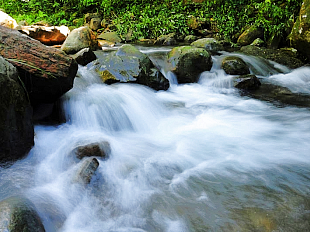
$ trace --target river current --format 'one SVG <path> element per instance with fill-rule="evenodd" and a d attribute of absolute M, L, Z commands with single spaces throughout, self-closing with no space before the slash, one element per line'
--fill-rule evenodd
<path fill-rule="evenodd" d="M 17 162 L 9 169 L 0 169 L 0 200 L 18 194 L 23 194 L 35 204 L 47 232 L 122 232 L 163 231 L 167 232 L 206 231 L 310 231 L 310 110 L 306 108 L 286 105 L 282 106 L 240 95 L 239 91 L 232 87 L 231 76 L 225 74 L 220 68 L 220 61 L 227 53 L 213 57 L 214 64 L 211 71 L 202 73 L 198 83 L 178 85 L 173 73 L 165 73 L 171 84 L 167 91 L 155 91 L 142 85 L 121 83 L 110 85 L 103 84 L 98 76 L 81 66 L 75 79 L 74 88 L 63 97 L 63 105 L 67 122 L 58 126 L 36 125 L 35 130 L 35 145 L 26 158 Z M 251 66 L 251 72 L 271 83 L 286 87 L 295 93 L 310 94 L 310 67 L 292 70 L 275 63 L 265 63 L 253 57 L 240 55 Z M 85 186 L 72 181 L 79 165 L 71 154 L 77 146 L 103 141 L 110 142 L 111 154 L 108 160 L 99 159 L 99 166 L 89 185 Z M 167 52 L 167 48 L 140 48 L 159 64 L 163 63 L 158 57 Z"/>

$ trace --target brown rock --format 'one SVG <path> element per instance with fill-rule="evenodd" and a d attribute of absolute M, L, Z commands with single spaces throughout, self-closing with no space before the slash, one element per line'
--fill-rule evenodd
<path fill-rule="evenodd" d="M 74 59 L 57 49 L 51 47 L 47 47 L 38 41 L 20 33 L 20 32 L 0 26 L 0 54 L 17 68 L 20 74 L 20 76 L 28 92 L 32 104 L 43 103 L 50 103 L 55 101 L 66 92 L 72 88 L 74 79 L 77 72 L 78 66 Z"/>

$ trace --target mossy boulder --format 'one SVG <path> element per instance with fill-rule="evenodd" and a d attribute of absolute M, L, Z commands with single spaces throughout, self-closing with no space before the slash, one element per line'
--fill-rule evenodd
<path fill-rule="evenodd" d="M 176 39 L 176 35 L 175 33 L 171 33 L 167 35 L 162 35 L 157 38 L 155 42 L 155 44 L 160 45 L 169 45 L 167 46 L 175 45 L 177 43 Z"/>
<path fill-rule="evenodd" d="M 297 19 L 289 36 L 290 44 L 295 48 L 301 53 L 305 55 L 309 60 L 310 58 L 310 0 L 304 0 L 300 10 L 299 16 Z"/>
<path fill-rule="evenodd" d="M 45 232 L 45 229 L 33 203 L 27 199 L 22 197 L 11 197 L 0 202 L 0 231 L 13 232 Z"/>
<path fill-rule="evenodd" d="M 199 48 L 203 48 L 209 51 L 214 52 L 220 51 L 224 50 L 224 49 L 221 43 L 217 40 L 213 38 L 202 38 L 204 39 L 199 39 L 191 43 L 191 47 L 192 46 Z"/>
<path fill-rule="evenodd" d="M 254 26 L 251 26 L 251 27 L 244 31 L 239 37 L 237 41 L 238 44 L 242 46 L 250 45 L 255 39 L 259 38 L 263 39 L 264 33 L 262 28 Z"/>
<path fill-rule="evenodd" d="M 4 58 L 0 56 L 0 132 L 0 166 L 5 166 L 16 160 L 24 157 L 29 151 L 34 144 L 34 131 L 32 121 L 32 108 L 28 99 L 27 94 L 21 85 L 16 68 L 5 60 Z"/>
<path fill-rule="evenodd" d="M 242 75 L 233 79 L 234 87 L 239 89 L 246 90 L 254 90 L 259 88 L 261 84 L 257 77 L 256 76 L 252 74 L 247 74 L 249 75 Z"/>
<path fill-rule="evenodd" d="M 243 75 L 250 74 L 250 71 L 248 66 L 240 57 L 234 56 L 227 56 L 229 57 L 225 57 L 222 62 L 222 67 L 227 74 L 234 75 Z"/>
<path fill-rule="evenodd" d="M 212 66 L 212 61 L 211 56 L 209 52 L 202 48 L 198 48 L 190 46 L 179 46 L 181 47 L 176 47 L 171 50 L 168 54 L 168 63 L 170 70 L 176 74 L 179 83 L 193 83 L 197 81 L 200 74 L 205 71 L 209 71 Z"/>
<path fill-rule="evenodd" d="M 94 51 L 98 49 L 99 48 L 98 41 L 95 34 L 92 31 L 89 27 L 85 26 L 86 27 L 82 27 L 75 29 L 70 33 L 65 41 L 61 47 L 61 50 L 65 52 L 67 54 L 74 54 L 81 50 L 85 48 L 89 48 Z"/>
<path fill-rule="evenodd" d="M 268 60 L 274 61 L 278 63 L 286 66 L 293 69 L 303 66 L 304 64 L 302 61 L 293 56 L 292 57 L 292 53 L 281 49 L 277 49 L 277 50 L 254 46 L 248 45 L 250 46 L 245 46 L 240 49 L 241 52 L 247 55 L 258 56 Z"/>
<path fill-rule="evenodd" d="M 103 40 L 104 40 L 115 43 L 120 43 L 122 41 L 116 32 L 108 32 L 104 33 L 101 33 L 98 37 L 98 39 Z"/>
<path fill-rule="evenodd" d="M 169 83 L 167 79 L 160 73 L 155 68 L 152 62 L 149 57 L 141 52 L 135 47 L 128 44 L 126 44 L 121 46 L 118 50 L 107 55 L 102 57 L 89 65 L 89 68 L 95 69 L 105 83 L 109 84 L 117 82 L 133 82 L 145 85 L 150 87 L 156 90 L 164 89 L 165 90 L 169 87 Z"/>

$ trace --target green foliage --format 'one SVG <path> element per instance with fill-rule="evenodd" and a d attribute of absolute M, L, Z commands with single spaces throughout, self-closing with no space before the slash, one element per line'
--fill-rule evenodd
<path fill-rule="evenodd" d="M 71 27 L 74 19 L 81 18 L 86 12 L 98 12 L 102 14 L 107 21 L 111 21 L 116 27 L 120 36 L 125 36 L 127 32 L 132 32 L 133 39 L 146 38 L 155 38 L 163 34 L 167 34 L 172 32 L 185 35 L 192 34 L 195 32 L 187 26 L 189 15 L 195 16 L 198 20 L 206 21 L 213 25 L 218 32 L 229 39 L 233 38 L 236 33 L 240 33 L 245 27 L 254 24 L 262 27 L 265 31 L 265 36 L 276 35 L 282 34 L 285 30 L 289 22 L 295 19 L 301 6 L 302 0 L 206 0 L 202 3 L 194 3 L 190 0 L 85 0 L 0 0 L 0 8 L 18 20 L 25 20 L 31 23 L 36 21 L 45 20 L 53 24 L 65 24 Z"/>

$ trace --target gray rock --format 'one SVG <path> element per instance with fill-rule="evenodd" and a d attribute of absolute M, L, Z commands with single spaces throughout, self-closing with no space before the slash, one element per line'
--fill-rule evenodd
<path fill-rule="evenodd" d="M 85 48 L 81 50 L 80 51 L 73 55 L 71 55 L 72 58 L 76 60 L 77 63 L 83 66 L 84 66 L 93 61 L 96 60 L 96 56 L 93 51 L 89 48 Z"/>
<path fill-rule="evenodd" d="M 103 33 L 98 36 L 98 39 L 105 40 L 110 42 L 119 43 L 122 41 L 119 36 L 118 36 L 116 32 L 105 32 L 107 33 Z"/>
<path fill-rule="evenodd" d="M 99 166 L 99 163 L 97 159 L 95 158 L 87 158 L 83 160 L 78 170 L 75 178 L 74 181 L 75 182 L 83 184 L 89 184 L 95 172 Z"/>
<path fill-rule="evenodd" d="M 240 57 L 234 56 L 227 56 L 229 57 L 225 57 L 222 62 L 222 67 L 227 74 L 234 75 L 241 75 L 250 74 L 250 71 L 248 66 Z"/>
<path fill-rule="evenodd" d="M 28 200 L 24 198 L 20 197 L 11 197 L 0 202 L 0 231 L 7 232 L 45 232 L 45 230 L 41 220 L 37 213 L 34 205 Z"/>
<path fill-rule="evenodd" d="M 189 35 L 184 38 L 184 42 L 189 43 L 191 43 L 197 40 L 197 36 L 191 35 Z"/>
<path fill-rule="evenodd" d="M 16 68 L 11 64 L 7 62 L 4 58 L 0 56 L 0 132 L 0 166 L 8 165 L 8 163 L 24 157 L 29 151 L 34 144 L 34 131 L 32 121 L 32 108 L 24 88 L 21 85 Z"/>
<path fill-rule="evenodd" d="M 191 47 L 192 46 L 199 48 L 203 48 L 211 52 L 215 52 L 224 50 L 223 46 L 220 43 L 220 42 L 213 38 L 202 38 L 204 39 L 199 39 L 191 43 Z"/>

